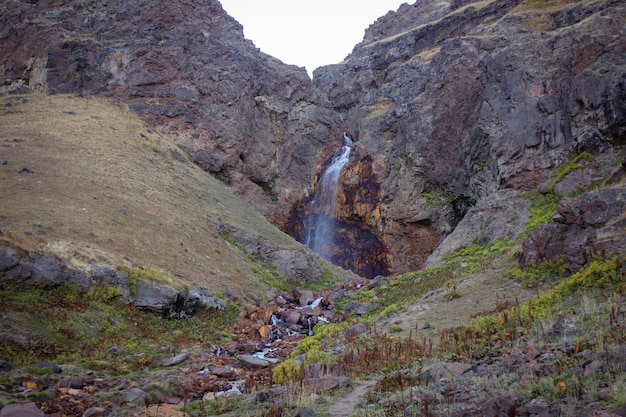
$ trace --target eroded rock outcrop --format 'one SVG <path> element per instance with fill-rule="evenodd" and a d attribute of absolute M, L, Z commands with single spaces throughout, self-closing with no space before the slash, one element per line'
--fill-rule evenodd
<path fill-rule="evenodd" d="M 149 311 L 161 316 L 171 318 L 183 318 L 193 314 L 199 309 L 224 309 L 224 302 L 211 291 L 205 288 L 189 285 L 169 285 L 153 280 L 142 279 L 132 282 L 127 271 L 113 269 L 106 265 L 101 265 L 94 262 L 81 268 L 74 263 L 72 259 L 63 259 L 53 253 L 21 253 L 5 242 L 0 241 L 0 287 L 34 288 L 39 287 L 47 288 L 63 285 L 72 285 L 84 291 L 98 287 L 114 288 L 123 301 L 143 310 Z"/>
<path fill-rule="evenodd" d="M 560 256 L 565 256 L 567 268 L 570 272 L 576 272 L 584 265 L 598 256 L 606 259 L 626 253 L 626 188 L 621 187 L 608 188 L 588 193 L 576 198 L 566 198 L 561 201 L 558 208 L 559 213 L 555 218 L 555 222 L 541 226 L 533 231 L 523 243 L 520 263 L 521 267 L 536 266 L 547 261 L 551 261 Z"/>

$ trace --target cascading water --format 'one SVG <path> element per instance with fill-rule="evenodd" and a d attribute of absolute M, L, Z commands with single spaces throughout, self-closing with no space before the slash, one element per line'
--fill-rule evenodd
<path fill-rule="evenodd" d="M 334 154 L 330 163 L 322 175 L 315 190 L 314 197 L 310 202 L 309 213 L 304 222 L 304 243 L 314 251 L 320 257 L 330 260 L 331 254 L 329 250 L 336 242 L 336 202 L 339 183 L 342 171 L 347 164 L 353 147 L 352 141 L 344 132 L 344 145 L 337 149 Z"/>

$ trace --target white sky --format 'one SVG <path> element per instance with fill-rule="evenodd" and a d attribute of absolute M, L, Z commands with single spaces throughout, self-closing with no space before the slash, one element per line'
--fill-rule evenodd
<path fill-rule="evenodd" d="M 391 10 L 396 11 L 402 3 L 414 4 L 415 0 L 219 0 L 226 12 L 244 26 L 244 36 L 264 52 L 286 63 L 305 67 L 310 75 L 317 67 L 341 62 L 352 50 L 355 45 L 362 41 L 365 30 L 377 19 Z"/>

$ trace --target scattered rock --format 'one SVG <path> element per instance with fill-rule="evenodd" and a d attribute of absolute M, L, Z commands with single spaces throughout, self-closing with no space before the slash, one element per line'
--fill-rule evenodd
<path fill-rule="evenodd" d="M 5 360 L 0 360 L 0 372 L 6 372 L 11 370 L 12 368 L 12 364 L 9 362 Z"/>
<path fill-rule="evenodd" d="M 0 165 L 6 165 L 8 164 L 8 160 L 6 159 L 0 159 Z"/>
<path fill-rule="evenodd" d="M 335 304 L 343 298 L 345 294 L 344 290 L 340 288 L 339 288 L 332 290 L 329 294 L 327 300 L 327 302 L 331 304 Z"/>
<path fill-rule="evenodd" d="M 356 310 L 355 309 L 355 314 L 360 315 L 360 316 L 368 314 L 368 313 L 372 307 L 371 304 L 364 304 L 359 306 L 358 306 Z"/>
<path fill-rule="evenodd" d="M 298 299 L 299 301 L 299 305 L 303 307 L 308 305 L 314 301 L 316 299 L 312 291 L 308 290 L 304 290 L 303 292 L 302 290 Z"/>
<path fill-rule="evenodd" d="M 17 173 L 21 174 L 25 174 L 34 173 L 34 171 L 26 167 L 25 167 L 20 171 Z"/>
<path fill-rule="evenodd" d="M 210 392 L 205 393 L 203 397 L 203 401 L 212 400 L 217 400 L 221 399 L 234 398 L 243 396 L 243 393 L 236 387 L 234 386 L 229 389 L 224 391 Z"/>
<path fill-rule="evenodd" d="M 608 411 L 602 410 L 598 410 L 600 411 L 594 411 L 588 415 L 590 416 L 588 417 L 620 417 L 620 415 L 612 413 Z"/>
<path fill-rule="evenodd" d="M 212 366 L 208 368 L 208 371 L 215 375 L 219 377 L 226 378 L 232 377 L 234 373 L 234 369 L 228 368 L 224 366 Z"/>
<path fill-rule="evenodd" d="M 377 288 L 388 285 L 388 283 L 384 278 L 383 276 L 379 275 L 375 277 L 374 277 L 367 286 L 367 288 L 371 290 L 372 289 Z"/>
<path fill-rule="evenodd" d="M 549 408 L 548 404 L 546 400 L 542 398 L 534 398 L 525 407 L 528 413 L 533 414 L 542 415 L 548 413 Z"/>
<path fill-rule="evenodd" d="M 429 380 L 438 381 L 445 378 L 454 377 L 458 377 L 467 371 L 473 368 L 473 366 L 469 364 L 456 362 L 450 363 L 442 363 L 436 364 L 420 374 L 420 379 L 425 380 Z"/>
<path fill-rule="evenodd" d="M 181 398 L 180 398 L 176 396 L 168 395 L 164 393 L 159 390 L 155 390 L 154 392 L 156 397 L 160 403 L 169 404 L 177 404 L 181 402 Z"/>

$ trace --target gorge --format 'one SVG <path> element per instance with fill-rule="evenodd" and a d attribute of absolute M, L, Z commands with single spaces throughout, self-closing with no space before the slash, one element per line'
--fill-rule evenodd
<path fill-rule="evenodd" d="M 344 61 L 316 69 L 311 80 L 305 69 L 285 64 L 259 50 L 217 0 L 0 0 L 0 415 L 158 416 L 401 415 L 476 417 L 626 416 L 626 30 L 626 5 L 623 0 L 421 0 L 378 18 Z M 346 401 L 353 383 L 358 397 Z"/>
<path fill-rule="evenodd" d="M 612 0 L 536 2 L 532 1 L 429 1 L 403 6 L 376 21 L 366 30 L 364 39 L 342 63 L 316 69 L 312 82 L 303 68 L 285 65 L 255 48 L 244 36 L 240 25 L 224 12 L 217 0 L 147 2 L 142 0 L 123 2 L 115 0 L 102 4 L 88 1 L 14 2 L 3 4 L 0 61 L 4 81 L 0 93 L 40 92 L 105 95 L 125 103 L 155 129 L 172 136 L 189 151 L 195 163 L 216 177 L 278 227 L 303 240 L 296 226 L 303 199 L 311 195 L 322 164 L 342 131 L 351 131 L 367 166 L 345 173 L 347 182 L 375 180 L 373 188 L 354 200 L 355 206 L 342 208 L 344 219 L 364 219 L 364 227 L 380 244 L 367 261 L 400 273 L 420 268 L 471 208 L 513 189 L 522 191 L 540 187 L 557 167 L 584 150 L 602 153 L 624 139 L 624 82 L 623 4 Z M 488 242 L 516 234 L 510 228 L 487 237 Z"/>

